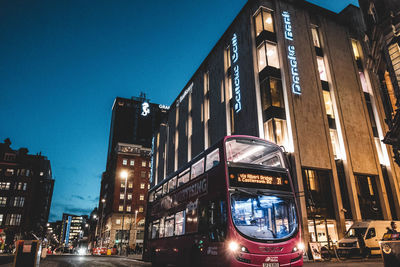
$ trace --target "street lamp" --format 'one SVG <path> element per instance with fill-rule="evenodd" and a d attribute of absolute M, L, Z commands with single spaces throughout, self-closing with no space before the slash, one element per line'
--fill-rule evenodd
<path fill-rule="evenodd" d="M 121 239 L 120 246 L 120 256 L 122 252 L 122 242 L 125 238 L 124 231 L 124 218 L 125 214 L 126 196 L 127 184 L 128 172 L 126 171 L 121 171 L 120 176 L 123 179 L 125 179 L 124 194 L 123 207 L 122 224 L 122 229 L 121 233 L 123 238 Z"/>

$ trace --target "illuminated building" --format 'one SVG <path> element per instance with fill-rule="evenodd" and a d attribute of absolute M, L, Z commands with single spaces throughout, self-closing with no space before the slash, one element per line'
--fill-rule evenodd
<path fill-rule="evenodd" d="M 112 109 L 112 113 L 106 171 L 102 175 L 99 203 L 99 215 L 97 229 L 97 245 L 112 247 L 116 244 L 133 245 L 143 243 L 143 236 L 144 218 L 150 173 L 151 159 L 152 137 L 155 130 L 165 119 L 169 106 L 151 103 L 143 94 L 139 97 L 126 98 L 116 97 Z M 120 177 L 124 171 L 127 175 L 126 180 Z"/>
<path fill-rule="evenodd" d="M 365 61 L 362 51 L 362 39 L 347 26 L 350 19 L 356 23 L 362 23 L 361 11 L 353 5 L 337 14 L 304 1 L 256 1 L 250 0 L 246 4 L 171 105 L 167 123 L 155 134 L 154 143 L 152 184 L 158 183 L 225 135 L 242 134 L 256 136 L 280 144 L 287 153 L 295 183 L 305 239 L 326 243 L 328 233 L 332 241 L 338 240 L 353 221 L 367 219 L 396 219 L 400 217 L 399 169 L 395 166 L 388 147 L 382 141 L 385 136 L 383 109 L 378 85 L 371 78 L 370 70 L 364 66 Z"/>
<path fill-rule="evenodd" d="M 79 216 L 70 214 L 63 213 L 62 222 L 61 233 L 61 237 L 60 239 L 61 243 L 64 247 L 68 247 L 72 246 L 75 247 L 77 246 L 79 241 L 83 238 L 85 230 L 85 224 L 86 224 L 88 220 L 88 216 L 86 215 Z"/>

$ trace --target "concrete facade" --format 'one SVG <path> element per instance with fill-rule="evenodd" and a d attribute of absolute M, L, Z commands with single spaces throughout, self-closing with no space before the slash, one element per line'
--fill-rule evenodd
<path fill-rule="evenodd" d="M 363 56 L 357 57 L 355 47 L 363 49 L 362 40 L 355 36 L 344 22 L 349 15 L 361 17 L 359 9 L 351 5 L 345 12 L 337 14 L 302 1 L 250 0 L 243 8 L 172 104 L 167 121 L 155 135 L 152 185 L 157 184 L 225 135 L 240 134 L 256 136 L 275 142 L 284 147 L 292 166 L 291 171 L 294 178 L 305 240 L 327 242 L 329 236 L 334 241 L 342 237 L 345 230 L 352 222 L 365 219 L 391 219 L 400 217 L 398 183 L 399 175 L 393 171 L 393 162 L 386 146 L 381 141 L 384 135 L 382 109 L 380 95 L 376 93 L 376 85 L 370 78 L 369 71 L 364 66 Z M 258 32 L 256 18 L 262 10 L 271 15 L 273 31 L 265 30 Z M 231 80 L 239 80 L 241 111 L 235 112 L 238 94 Z M 274 54 L 267 45 L 276 45 L 277 61 L 273 59 Z M 262 59 L 260 50 L 265 42 L 267 58 Z M 269 65 L 262 69 L 263 59 L 276 66 Z M 301 88 L 301 92 L 292 90 L 297 82 Z M 315 44 L 315 31 L 319 44 Z M 272 97 L 279 98 L 280 93 L 282 100 L 278 101 Z M 265 101 L 276 104 L 265 105 Z M 388 188 L 392 197 L 388 198 Z M 232 42 L 237 37 L 237 43 Z"/>

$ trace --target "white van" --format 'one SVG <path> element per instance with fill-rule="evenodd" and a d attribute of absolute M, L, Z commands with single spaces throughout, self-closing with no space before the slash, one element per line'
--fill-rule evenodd
<path fill-rule="evenodd" d="M 355 222 L 346 233 L 344 238 L 338 241 L 338 253 L 343 256 L 361 255 L 361 253 L 368 254 L 381 254 L 380 250 L 379 243 L 383 236 L 391 226 L 391 221 L 375 220 L 377 221 L 369 221 Z M 363 253 L 360 249 L 360 241 L 361 237 L 365 245 L 366 249 Z M 400 221 L 395 221 L 396 225 L 400 227 Z"/>

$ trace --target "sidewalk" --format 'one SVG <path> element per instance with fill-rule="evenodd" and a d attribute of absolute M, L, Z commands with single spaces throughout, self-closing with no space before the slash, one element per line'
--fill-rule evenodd
<path fill-rule="evenodd" d="M 317 267 L 322 267 L 339 266 L 348 267 L 352 266 L 375 267 L 383 267 L 383 262 L 381 258 L 375 258 L 371 259 L 349 259 L 338 261 L 340 260 L 334 259 L 330 261 L 315 262 L 311 261 L 304 261 L 304 266 Z"/>

